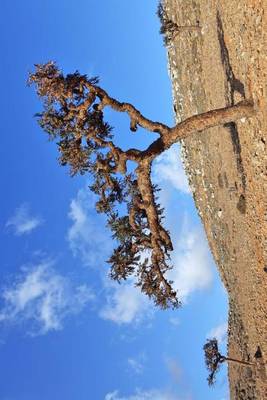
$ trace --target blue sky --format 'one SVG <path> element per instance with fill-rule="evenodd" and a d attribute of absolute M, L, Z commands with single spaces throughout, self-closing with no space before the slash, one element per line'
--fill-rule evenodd
<path fill-rule="evenodd" d="M 105 263 L 113 244 L 103 218 L 94 212 L 92 196 L 87 188 L 87 177 L 70 178 L 67 170 L 58 166 L 56 148 L 39 128 L 33 115 L 42 109 L 33 89 L 26 87 L 27 73 L 33 69 L 33 64 L 54 60 L 66 73 L 77 69 L 82 73 L 100 76 L 102 86 L 113 96 L 136 105 L 147 117 L 172 125 L 174 120 L 172 109 L 171 85 L 167 72 L 166 52 L 159 34 L 159 23 L 155 14 L 158 1 L 94 0 L 29 0 L 25 2 L 2 0 L 1 5 L 1 84 L 4 94 L 1 98 L 2 142 L 0 151 L 2 196 L 0 223 L 1 257 L 0 341 L 0 400 L 198 400 L 203 399 L 224 400 L 228 398 L 226 371 L 222 368 L 216 387 L 211 390 L 207 385 L 202 349 L 207 336 L 217 335 L 225 346 L 225 326 L 227 319 L 227 301 L 206 243 L 201 225 L 195 210 L 179 157 L 179 147 L 175 146 L 156 161 L 153 170 L 153 179 L 162 187 L 161 200 L 166 209 L 166 224 L 172 234 L 174 246 L 172 279 L 183 300 L 183 307 L 175 311 L 160 311 L 134 288 L 133 284 L 118 285 L 107 278 L 108 267 Z M 126 117 L 110 112 L 111 125 L 115 126 L 115 140 L 124 148 L 131 146 L 145 147 L 153 136 L 141 130 L 131 137 Z"/>

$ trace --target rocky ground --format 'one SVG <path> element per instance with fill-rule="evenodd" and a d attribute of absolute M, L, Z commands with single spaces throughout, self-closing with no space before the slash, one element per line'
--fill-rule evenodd
<path fill-rule="evenodd" d="M 262 400 L 267 398 L 267 259 L 266 255 L 267 235 L 267 103 L 267 0 L 165 0 L 165 6 L 169 17 L 180 26 L 195 26 L 199 24 L 199 29 L 181 29 L 167 45 L 170 73 L 173 85 L 174 112 L 178 121 L 191 115 L 234 104 L 244 98 L 253 100 L 258 111 L 255 117 L 237 122 L 218 128 L 213 128 L 189 138 L 183 142 L 184 161 L 198 211 L 202 219 L 211 249 L 222 279 L 229 295 L 229 321 L 228 352 L 229 356 L 252 362 L 252 367 L 242 366 L 233 364 L 229 365 L 229 375 L 231 399 L 245 400 L 254 399 Z"/>

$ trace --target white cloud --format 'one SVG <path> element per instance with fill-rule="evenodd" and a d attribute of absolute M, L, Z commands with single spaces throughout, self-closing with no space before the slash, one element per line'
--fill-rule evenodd
<path fill-rule="evenodd" d="M 213 276 L 211 267 L 211 263 L 208 246 L 203 231 L 198 228 L 193 227 L 189 227 L 188 223 L 185 222 L 182 230 L 180 233 L 180 238 L 176 244 L 174 241 L 174 251 L 172 257 L 172 263 L 174 267 L 168 274 L 168 278 L 173 281 L 173 288 L 178 291 L 178 296 L 181 300 L 186 301 L 189 295 L 197 290 L 201 290 L 209 288 L 212 282 Z"/>
<path fill-rule="evenodd" d="M 227 336 L 228 325 L 225 321 L 224 323 L 222 323 L 210 330 L 208 334 L 207 333 L 207 338 L 215 338 L 217 339 L 219 344 L 225 343 Z"/>
<path fill-rule="evenodd" d="M 118 390 L 114 391 L 107 394 L 106 395 L 104 400 L 178 400 L 178 397 L 168 391 L 163 391 L 155 389 L 151 389 L 153 390 L 141 391 L 143 390 L 137 390 L 135 394 L 127 396 L 120 396 Z"/>
<path fill-rule="evenodd" d="M 69 230 L 67 235 L 70 247 L 74 255 L 82 258 L 83 264 L 98 267 L 101 275 L 101 267 L 104 267 L 108 258 L 112 251 L 113 242 L 111 240 L 105 227 L 105 220 L 101 215 L 96 214 L 94 206 L 95 202 L 95 198 L 88 189 L 80 189 L 75 199 L 71 200 L 69 217 L 72 219 L 73 223 Z M 118 324 L 127 324 L 139 322 L 144 316 L 149 314 L 148 310 L 150 302 L 140 291 L 140 289 L 135 287 L 133 280 L 128 280 L 128 282 L 119 284 L 102 275 L 103 283 L 103 291 L 105 298 L 105 303 L 101 308 L 99 312 L 100 317 Z"/>
<path fill-rule="evenodd" d="M 166 224 L 170 230 L 174 249 L 171 255 L 171 260 L 174 267 L 168 274 L 169 279 L 173 281 L 173 286 L 178 292 L 178 297 L 184 302 L 188 299 L 189 295 L 198 290 L 208 289 L 212 282 L 212 273 L 210 253 L 205 236 L 204 231 L 198 226 L 200 224 L 190 225 L 185 216 L 182 229 L 177 240 L 179 222 L 174 212 L 177 202 L 177 200 L 172 192 L 175 189 L 187 194 L 191 193 L 190 192 L 186 176 L 182 164 L 178 146 L 174 146 L 165 152 L 155 161 L 154 170 L 154 180 L 161 185 L 165 183 L 163 191 L 159 193 L 161 203 L 165 207 Z"/>
<path fill-rule="evenodd" d="M 140 288 L 135 288 L 133 280 L 128 280 L 128 283 L 123 283 L 121 284 L 110 282 L 107 283 L 106 292 L 107 294 L 106 299 L 106 303 L 100 311 L 99 315 L 104 319 L 112 321 L 120 325 L 123 324 L 137 323 L 141 321 L 146 317 L 148 317 L 152 314 L 151 307 L 151 303 L 149 299 L 142 292 L 141 294 Z"/>
<path fill-rule="evenodd" d="M 155 182 L 159 184 L 164 183 L 164 182 L 176 189 L 186 194 L 190 193 L 188 182 L 181 160 L 179 145 L 175 145 L 160 155 L 155 161 L 153 165 L 153 174 Z"/>
<path fill-rule="evenodd" d="M 62 329 L 63 320 L 68 316 L 79 312 L 94 296 L 91 290 L 85 285 L 73 287 L 68 279 L 59 274 L 52 268 L 52 264 L 48 262 L 43 262 L 30 269 L 23 269 L 20 274 L 12 285 L 3 289 L 2 292 L 3 305 L 0 311 L 0 322 L 19 323 L 30 322 L 33 328 L 30 334 L 44 334 L 50 331 Z"/>
<path fill-rule="evenodd" d="M 104 266 L 106 260 L 112 248 L 112 242 L 105 227 L 105 220 L 101 215 L 97 215 L 94 207 L 95 203 L 95 196 L 93 196 L 88 188 L 79 190 L 79 191 L 75 199 L 71 200 L 69 216 L 73 223 L 68 232 L 67 236 L 70 247 L 74 255 L 80 257 L 85 265 L 101 267 Z"/>
<path fill-rule="evenodd" d="M 42 219 L 36 216 L 31 215 L 27 204 L 22 204 L 21 206 L 16 209 L 14 215 L 7 221 L 6 226 L 6 227 L 10 227 L 14 229 L 14 233 L 19 236 L 24 234 L 28 234 L 30 233 L 35 229 L 43 222 Z"/>
<path fill-rule="evenodd" d="M 137 374 L 141 374 L 142 373 L 144 369 L 144 365 L 146 361 L 146 356 L 144 352 L 142 352 L 135 357 L 131 357 L 127 359 L 128 364 L 133 371 Z"/>
<path fill-rule="evenodd" d="M 202 290 L 208 288 L 212 281 L 212 273 L 208 247 L 202 230 L 191 226 L 185 221 L 180 237 L 176 244 L 173 238 L 174 250 L 172 257 L 172 263 L 174 267 L 169 273 L 168 278 L 174 282 L 173 285 L 178 292 L 178 297 L 184 302 L 188 299 L 189 295 L 198 290 Z M 94 204 L 95 199 L 88 190 L 83 189 L 78 192 L 76 198 L 71 201 L 69 217 L 73 220 L 73 224 L 69 230 L 68 235 L 69 244 L 74 254 L 81 257 L 85 264 L 100 267 L 104 266 L 106 260 L 111 252 L 112 246 L 112 241 L 109 237 L 105 227 L 104 219 L 95 213 Z M 105 299 L 105 303 L 100 307 L 99 316 L 104 319 L 111 321 L 119 325 L 136 324 L 151 316 L 155 310 L 151 302 L 134 284 L 134 279 L 128 279 L 128 281 L 120 284 L 110 281 L 110 279 L 103 278 L 103 292 Z M 172 230 L 172 238 L 177 237 L 177 226 L 174 226 L 173 217 L 171 220 Z M 167 206 L 167 220 L 170 219 L 170 213 Z"/>
<path fill-rule="evenodd" d="M 80 256 L 85 264 L 100 267 L 104 266 L 108 257 L 112 250 L 112 242 L 105 227 L 104 218 L 95 212 L 94 206 L 95 198 L 88 190 L 82 189 L 71 202 L 69 215 L 73 222 L 71 227 L 68 232 L 68 240 L 74 255 Z M 177 241 L 173 240 L 175 250 L 172 257 L 173 269 L 169 274 L 169 279 L 174 280 L 174 287 L 178 292 L 178 297 L 184 301 L 187 300 L 188 296 L 195 291 L 209 287 L 212 280 L 212 275 L 208 247 L 204 238 L 204 233 L 199 229 L 189 227 L 188 224 L 184 224 L 184 228 L 180 235 L 182 239 Z M 139 323 L 153 314 L 155 308 L 147 296 L 140 292 L 140 288 L 136 288 L 134 279 L 130 279 L 120 284 L 113 282 L 108 278 L 103 278 L 103 292 L 105 299 L 105 303 L 100 307 L 99 316 L 104 319 L 111 321 L 119 325 L 134 324 Z M 168 157 L 173 163 L 172 171 L 174 176 L 176 174 L 175 166 L 178 162 L 177 157 L 174 153 L 169 153 Z M 170 213 L 167 206 L 167 220 L 171 218 L 171 222 L 173 233 L 172 238 L 177 237 L 177 226 L 174 226 L 173 217 L 170 218 Z M 185 186 L 176 183 L 176 188 L 186 191 Z M 175 185 L 176 180 L 172 180 L 170 183 Z"/>
<path fill-rule="evenodd" d="M 173 269 L 168 272 L 168 279 L 172 280 L 174 289 L 177 290 L 178 298 L 184 302 L 196 291 L 208 289 L 211 285 L 213 278 L 211 259 L 209 250 L 204 233 L 199 227 L 192 226 L 185 220 L 180 234 L 180 238 L 176 243 L 173 239 L 174 249 L 171 259 Z M 142 322 L 145 319 L 152 316 L 156 309 L 148 297 L 141 293 L 139 288 L 134 286 L 134 279 L 128 279 L 127 283 L 123 283 L 119 285 L 115 282 L 107 281 L 105 283 L 106 302 L 100 311 L 99 315 L 104 319 L 112 321 L 120 325 Z M 177 237 L 177 232 L 173 229 L 173 233 L 172 237 Z M 172 320 L 170 322 L 177 325 L 180 321 Z"/>

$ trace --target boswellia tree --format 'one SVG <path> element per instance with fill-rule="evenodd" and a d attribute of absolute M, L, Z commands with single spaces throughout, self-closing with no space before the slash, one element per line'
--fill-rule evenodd
<path fill-rule="evenodd" d="M 36 64 L 34 72 L 29 75 L 29 83 L 34 84 L 38 95 L 43 100 L 44 110 L 38 114 L 39 125 L 49 134 L 49 139 L 56 140 L 60 154 L 59 159 L 60 165 L 69 165 L 71 175 L 90 173 L 92 178 L 91 190 L 97 195 L 96 210 L 107 215 L 107 224 L 118 244 L 108 261 L 111 266 L 111 278 L 121 281 L 134 274 L 138 286 L 162 308 L 177 307 L 181 304 L 178 297 L 166 275 L 171 268 L 170 253 L 173 249 L 172 242 L 169 233 L 163 226 L 163 210 L 158 202 L 156 194 L 159 189 L 151 182 L 151 166 L 155 158 L 180 140 L 214 126 L 221 125 L 246 117 L 252 116 L 254 112 L 253 104 L 249 101 L 243 101 L 233 106 L 214 110 L 191 117 L 173 127 L 169 127 L 162 123 L 152 121 L 141 114 L 133 105 L 116 100 L 100 87 L 98 78 L 90 78 L 77 72 L 64 75 L 52 61 L 45 64 Z M 114 111 L 128 113 L 130 130 L 134 132 L 140 127 L 159 135 L 151 144 L 144 150 L 130 148 L 124 151 L 113 142 L 112 128 L 104 119 L 104 110 L 110 106 Z M 136 167 L 134 171 L 127 171 L 127 161 L 135 162 Z"/>
<path fill-rule="evenodd" d="M 226 362 L 230 362 L 238 364 L 245 366 L 253 366 L 254 364 L 247 361 L 236 359 L 231 357 L 223 356 L 219 351 L 217 338 L 213 338 L 212 339 L 208 339 L 204 346 L 203 347 L 205 358 L 205 360 L 206 366 L 210 373 L 207 379 L 210 386 L 214 384 L 215 382 L 216 375 L 222 363 Z"/>

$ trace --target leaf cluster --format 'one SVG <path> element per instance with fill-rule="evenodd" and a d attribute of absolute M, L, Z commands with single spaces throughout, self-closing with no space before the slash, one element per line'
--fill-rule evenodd
<path fill-rule="evenodd" d="M 95 104 L 96 96 L 88 91 L 87 84 L 96 85 L 98 82 L 98 78 L 87 79 L 86 75 L 81 75 L 77 72 L 64 76 L 53 62 L 45 64 L 37 64 L 35 73 L 30 74 L 29 79 L 29 84 L 35 84 L 37 93 L 43 101 L 44 107 L 44 111 L 37 114 L 39 124 L 43 130 L 47 132 L 51 140 L 56 139 L 60 155 L 59 160 L 62 165 L 69 165 L 71 174 L 82 173 L 92 169 L 92 162 L 89 157 L 101 147 L 105 147 L 104 139 L 112 138 L 112 128 L 103 120 L 103 112 L 97 109 L 97 104 Z"/>
<path fill-rule="evenodd" d="M 160 27 L 160 32 L 163 36 L 164 45 L 167 46 L 169 45 L 179 31 L 179 26 L 169 18 L 167 13 L 162 3 L 162 1 L 160 1 L 158 5 L 157 14 L 159 18 L 161 26 Z"/>
<path fill-rule="evenodd" d="M 216 375 L 219 369 L 221 364 L 225 361 L 225 357 L 220 354 L 218 347 L 218 342 L 216 338 L 212 338 L 214 339 L 208 339 L 204 346 L 203 347 L 205 358 L 205 363 L 207 368 L 210 373 L 207 379 L 210 386 L 214 384 L 216 379 Z"/>

